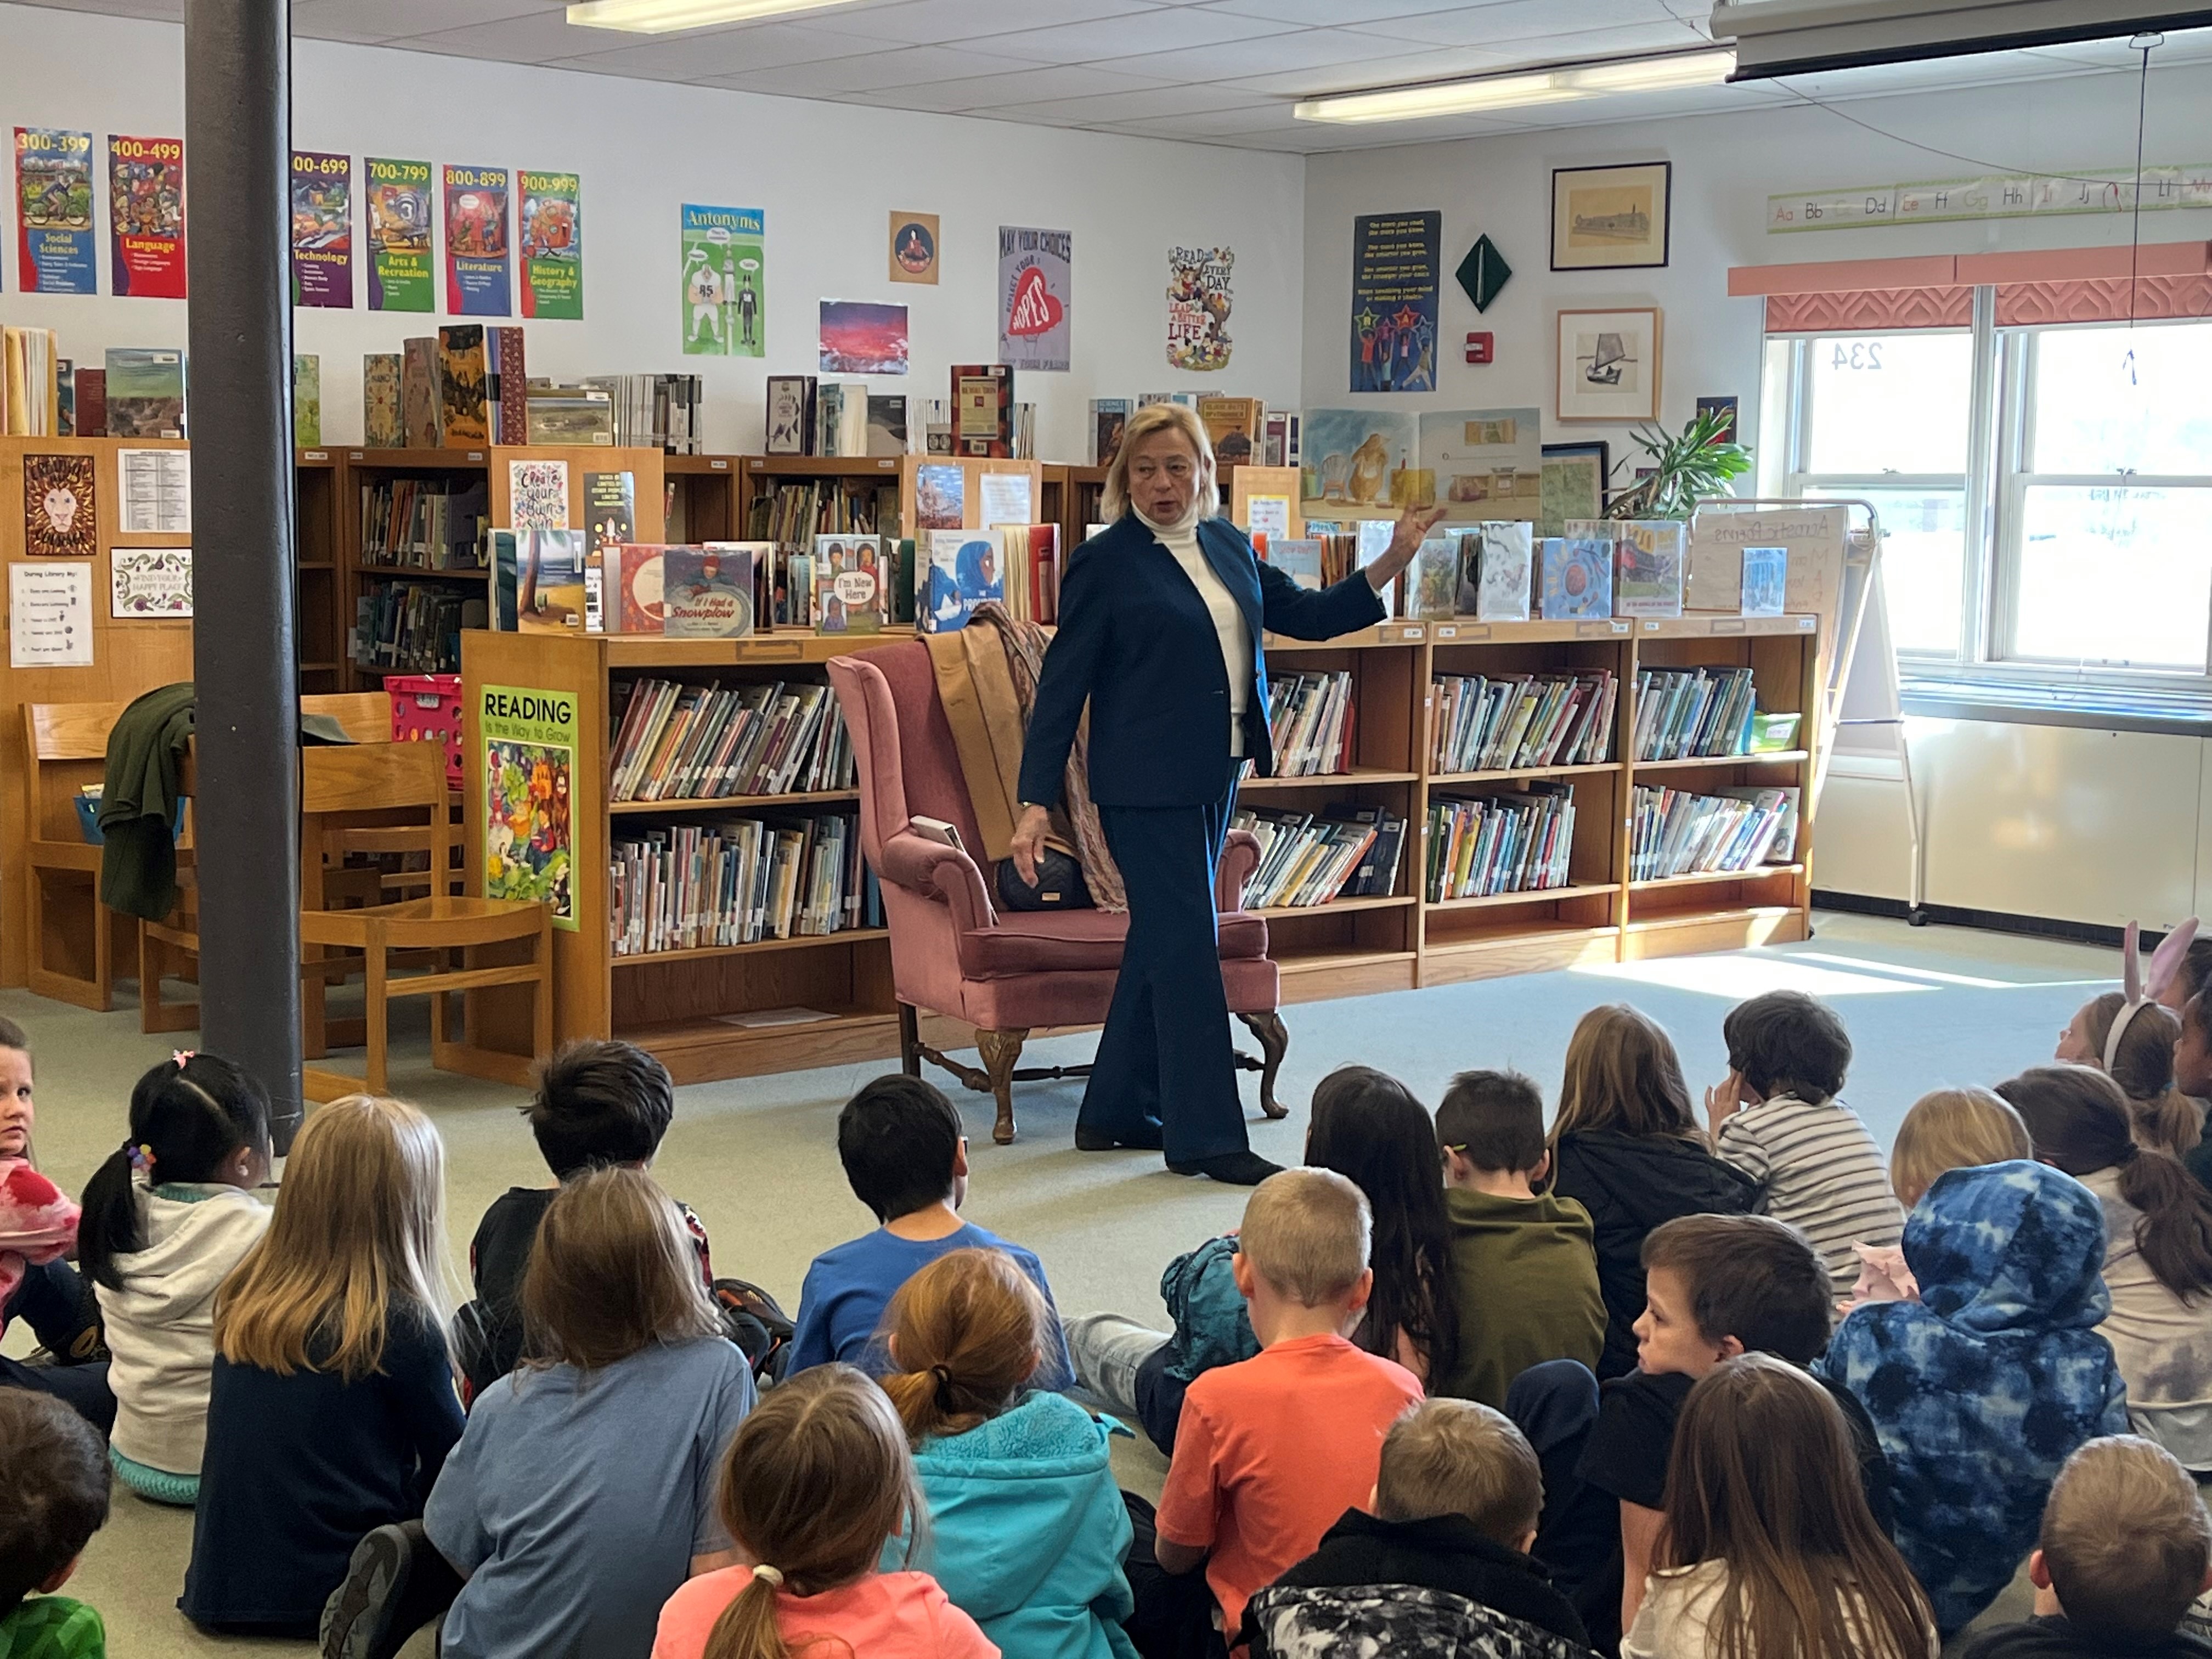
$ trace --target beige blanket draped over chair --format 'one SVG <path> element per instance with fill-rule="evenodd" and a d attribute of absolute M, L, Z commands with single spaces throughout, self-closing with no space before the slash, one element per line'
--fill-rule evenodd
<path fill-rule="evenodd" d="M 1018 780 L 1024 738 L 1049 634 L 1041 625 L 1013 618 L 995 600 L 977 605 L 963 629 L 926 636 L 934 675 L 983 842 L 981 861 L 991 864 L 1007 856 L 1019 808 Z M 1127 894 L 1105 841 L 1096 805 L 1087 792 L 1087 713 L 1069 755 L 1062 810 L 1054 812 L 1052 844 L 1077 859 L 1097 908 L 1125 912 Z"/>

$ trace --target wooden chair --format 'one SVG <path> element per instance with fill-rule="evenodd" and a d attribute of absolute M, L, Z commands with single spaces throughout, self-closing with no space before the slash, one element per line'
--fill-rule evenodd
<path fill-rule="evenodd" d="M 387 1005 L 391 997 L 431 997 L 432 1059 L 438 1068 L 517 1085 L 526 1082 L 536 1055 L 552 1046 L 551 913 L 543 903 L 471 898 L 434 890 L 427 896 L 356 909 L 303 909 L 301 920 L 302 945 L 356 951 L 362 957 L 367 984 L 365 1079 L 308 1066 L 303 1079 L 307 1099 L 321 1102 L 362 1091 L 381 1093 L 386 1086 Z M 408 809 L 420 812 L 428 826 L 432 871 L 448 868 L 454 842 L 442 750 L 432 744 L 389 743 L 351 748 L 320 748 L 302 751 L 302 861 L 320 860 L 324 819 L 337 815 Z M 529 987 L 532 1010 L 532 1054 L 520 1054 L 477 1046 L 465 1040 L 465 1029 L 473 1023 L 473 995 L 465 1000 L 463 1040 L 448 1036 L 447 994 L 513 985 Z M 393 978 L 389 972 L 395 952 L 429 951 L 434 963 L 459 949 L 465 965 Z M 480 954 L 489 949 L 501 959 L 486 963 Z M 527 960 L 513 959 L 526 945 Z"/>
<path fill-rule="evenodd" d="M 115 961 L 119 952 L 128 960 L 132 922 L 98 903 L 96 890 L 103 849 L 84 840 L 75 800 L 80 786 L 102 781 L 109 735 L 126 702 L 25 704 L 27 863 L 26 920 L 29 951 L 29 988 L 35 994 L 103 1012 L 112 1008 Z"/>

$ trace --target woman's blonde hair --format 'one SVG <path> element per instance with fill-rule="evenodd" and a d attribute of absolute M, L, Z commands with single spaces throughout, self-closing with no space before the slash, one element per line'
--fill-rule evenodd
<path fill-rule="evenodd" d="M 911 1276 L 894 1296 L 885 1318 L 897 1370 L 881 1381 L 915 1446 L 927 1437 L 962 1434 L 1005 1411 L 1030 1381 L 1041 1361 L 1048 1315 L 1040 1291 L 1009 1256 L 999 1249 L 974 1248 L 951 1251 Z"/>
<path fill-rule="evenodd" d="M 1942 1175 L 1951 1170 L 2009 1161 L 2033 1161 L 2033 1143 L 2021 1117 L 2008 1103 L 1988 1088 L 1968 1086 L 1938 1090 L 1924 1095 L 1907 1111 L 1893 1141 L 1890 1166 L 1893 1189 L 1902 1204 L 1911 1208 Z"/>
<path fill-rule="evenodd" d="M 2180 1156 L 2196 1147 L 2202 1136 L 2202 1122 L 2197 1107 L 2173 1088 L 2173 1049 L 2180 1036 L 2180 1022 L 2172 1011 L 2154 1003 L 2140 1006 L 2130 1018 L 2109 1068 L 2104 1060 L 2113 1025 L 2126 1001 L 2122 992 L 2109 992 L 2087 1003 L 2078 1014 L 2095 1056 L 2093 1065 L 2112 1076 L 2127 1096 L 2135 1138 L 2141 1146 Z"/>
<path fill-rule="evenodd" d="M 394 1099 L 358 1094 L 324 1105 L 310 1115 L 291 1150 L 270 1226 L 217 1291 L 214 1343 L 224 1359 L 287 1376 L 300 1369 L 337 1373 L 349 1382 L 380 1370 L 391 1321 L 409 1313 L 441 1333 L 448 1308 L 443 1218 L 444 1152 L 436 1127 L 415 1107 Z"/>
<path fill-rule="evenodd" d="M 534 1366 L 566 1363 L 587 1372 L 606 1367 L 648 1347 L 720 1334 L 720 1326 L 703 1282 L 697 1249 L 674 1200 L 641 1170 L 613 1166 L 573 1176 L 563 1184 L 538 1226 L 519 1297 Z"/>
<path fill-rule="evenodd" d="M 811 1645 L 807 1632 L 797 1630 L 787 1644 L 776 1620 L 776 1585 L 797 1597 L 812 1596 L 856 1582 L 875 1569 L 885 1544 L 908 1516 L 921 1516 L 923 1507 L 906 1435 L 887 1395 L 862 1373 L 848 1364 L 834 1363 L 809 1369 L 769 1391 L 732 1436 L 722 1462 L 719 1508 L 726 1529 L 746 1559 L 775 1576 L 752 1575 L 719 1617 L 707 1640 L 702 1659 L 785 1659 Z"/>
<path fill-rule="evenodd" d="M 1554 1149 L 1562 1135 L 1577 1131 L 1609 1130 L 1633 1136 L 1669 1136 L 1704 1143 L 1674 1047 L 1664 1029 L 1640 1011 L 1625 1003 L 1592 1008 L 1579 1022 L 1567 1046 L 1559 1109 L 1550 1139 Z"/>
<path fill-rule="evenodd" d="M 1207 432 L 1194 410 L 1185 405 L 1164 402 L 1145 405 L 1128 420 L 1103 484 L 1101 515 L 1110 525 L 1130 509 L 1127 477 L 1133 449 L 1142 441 L 1170 430 L 1181 434 L 1191 447 L 1197 459 L 1197 507 L 1200 520 L 1214 517 L 1220 512 L 1221 498 L 1214 453 Z"/>

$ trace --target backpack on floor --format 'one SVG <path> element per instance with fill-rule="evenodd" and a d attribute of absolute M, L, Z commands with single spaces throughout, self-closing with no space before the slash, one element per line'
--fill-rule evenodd
<path fill-rule="evenodd" d="M 722 1321 L 726 1335 L 744 1352 L 759 1385 L 765 1389 L 781 1381 L 787 1366 L 796 1327 L 771 1294 L 756 1285 L 738 1279 L 717 1279 L 713 1282 L 712 1293 Z"/>

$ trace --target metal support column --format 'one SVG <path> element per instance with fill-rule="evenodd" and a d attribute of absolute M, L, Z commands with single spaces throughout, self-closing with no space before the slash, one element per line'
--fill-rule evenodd
<path fill-rule="evenodd" d="M 189 239 L 190 425 L 195 577 L 200 995 L 203 1043 L 259 1078 L 271 1096 L 277 1149 L 287 1149 L 302 1115 L 298 911 L 300 883 L 291 319 L 288 268 L 290 125 L 289 0 L 188 0 L 185 11 L 185 137 L 193 181 Z"/>

